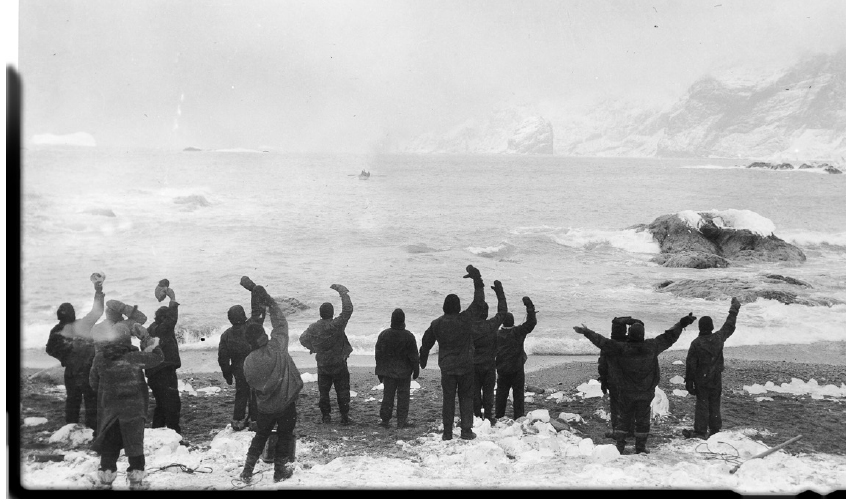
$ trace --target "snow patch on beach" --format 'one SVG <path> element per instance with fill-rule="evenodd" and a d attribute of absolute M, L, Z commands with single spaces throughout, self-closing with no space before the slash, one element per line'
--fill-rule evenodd
<path fill-rule="evenodd" d="M 755 395 L 770 392 L 783 394 L 800 395 L 810 395 L 812 399 L 821 399 L 825 397 L 846 397 L 846 384 L 841 383 L 840 387 L 834 384 L 820 385 L 815 378 L 811 378 L 807 383 L 800 379 L 796 378 L 791 378 L 791 383 L 783 383 L 779 386 L 769 381 L 764 385 L 757 384 L 749 385 L 744 385 L 743 389 L 750 394 Z"/>

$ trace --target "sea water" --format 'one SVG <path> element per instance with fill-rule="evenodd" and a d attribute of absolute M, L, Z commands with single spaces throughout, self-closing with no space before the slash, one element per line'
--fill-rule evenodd
<path fill-rule="evenodd" d="M 328 300 L 340 312 L 340 297 L 328 287 L 335 282 L 348 287 L 355 309 L 346 331 L 357 354 L 372 354 L 378 333 L 389 326 L 392 309 L 404 309 L 407 327 L 420 340 L 430 321 L 442 314 L 443 297 L 456 292 L 465 308 L 472 299 L 472 281 L 462 278 L 469 263 L 479 268 L 487 286 L 500 279 L 518 324 L 526 318 L 521 298 L 530 295 L 538 311 L 538 324 L 525 345 L 534 354 L 594 354 L 597 350 L 571 327 L 582 324 L 607 335 L 613 316 L 630 315 L 645 321 L 647 337 L 659 334 L 689 312 L 713 317 L 718 328 L 728 310 L 730 300 L 683 299 L 654 289 L 664 279 L 749 278 L 772 272 L 810 282 L 814 294 L 846 302 L 846 176 L 817 173 L 747 170 L 736 160 L 634 159 L 456 155 L 330 155 L 234 152 L 113 151 L 98 149 L 42 149 L 23 152 L 22 217 L 22 346 L 43 349 L 59 303 L 71 301 L 80 317 L 93 306 L 90 272 L 104 271 L 106 297 L 137 305 L 151 319 L 159 304 L 152 295 L 159 279 L 168 278 L 180 304 L 178 331 L 184 348 L 217 346 L 230 305 L 249 305 L 249 294 L 238 282 L 246 274 L 276 297 L 293 297 L 311 307 L 289 317 L 292 350 L 302 350 L 297 336 L 318 317 L 318 306 Z M 711 270 L 668 269 L 648 261 L 659 249 L 649 234 L 626 229 L 671 212 L 747 209 L 773 222 L 776 235 L 801 247 L 809 260 L 800 266 L 771 263 Z M 742 308 L 730 346 L 846 340 L 846 304 L 814 308 L 761 299 Z M 685 331 L 676 347 L 685 349 L 696 333 L 695 328 Z M 487 301 L 495 311 L 495 293 L 486 287 Z M 372 173 L 367 181 L 356 176 L 364 168 Z"/>

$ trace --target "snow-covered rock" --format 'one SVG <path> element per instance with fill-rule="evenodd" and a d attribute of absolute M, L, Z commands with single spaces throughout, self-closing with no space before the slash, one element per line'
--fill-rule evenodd
<path fill-rule="evenodd" d="M 785 394 L 800 395 L 810 394 L 815 399 L 820 399 L 826 397 L 846 397 L 846 384 L 841 383 L 840 388 L 833 384 L 828 384 L 824 386 L 819 385 L 816 379 L 810 379 L 807 383 L 800 379 L 792 378 L 790 383 L 783 383 L 779 387 L 769 381 L 763 386 L 756 384 L 742 388 L 751 394 L 758 394 L 768 392 L 772 392 Z"/>
<path fill-rule="evenodd" d="M 620 457 L 620 454 L 615 445 L 611 444 L 604 444 L 595 446 L 591 456 L 594 461 L 599 463 L 603 463 Z"/>
<path fill-rule="evenodd" d="M 601 389 L 601 385 L 596 379 L 592 379 L 585 383 L 580 384 L 577 388 L 577 395 L 583 398 L 603 397 L 603 394 Z"/>
<path fill-rule="evenodd" d="M 316 374 L 305 372 L 306 373 L 301 373 L 301 378 L 304 384 L 305 383 L 317 382 L 317 378 Z"/>
<path fill-rule="evenodd" d="M 750 394 L 759 394 L 766 393 L 767 389 L 763 386 L 758 384 L 755 384 L 750 386 L 746 385 L 743 386 L 743 390 L 747 391 Z"/>
<path fill-rule="evenodd" d="M 685 363 L 684 362 L 680 360 L 677 360 L 672 362 L 673 365 L 685 365 Z"/>
<path fill-rule="evenodd" d="M 81 424 L 71 423 L 72 424 L 67 424 L 52 434 L 48 440 L 51 443 L 69 444 L 74 447 L 86 443 L 90 443 L 93 439 L 93 430 L 88 428 Z"/>
<path fill-rule="evenodd" d="M 40 425 L 44 424 L 48 422 L 48 418 L 38 417 L 25 417 L 24 420 L 24 426 L 29 427 Z"/>
<path fill-rule="evenodd" d="M 589 438 L 585 438 L 580 441 L 578 446 L 581 456 L 589 456 L 593 455 L 594 445 L 593 441 Z"/>
<path fill-rule="evenodd" d="M 380 383 L 371 388 L 371 390 L 384 390 L 384 384 L 382 383 Z"/>
<path fill-rule="evenodd" d="M 181 393 L 186 393 L 192 396 L 197 396 L 198 394 L 190 383 L 182 380 L 178 380 L 178 391 Z"/>
<path fill-rule="evenodd" d="M 769 397 L 759 397 L 755 398 L 756 402 L 773 401 L 773 399 Z"/>
<path fill-rule="evenodd" d="M 201 392 L 208 395 L 215 395 L 221 391 L 221 388 L 216 386 L 209 386 L 211 387 L 200 388 L 202 389 L 197 389 L 196 392 Z"/>
<path fill-rule="evenodd" d="M 594 414 L 603 420 L 608 421 L 610 420 L 610 414 L 603 409 L 601 408 L 600 408 L 596 410 Z"/>
<path fill-rule="evenodd" d="M 684 378 L 678 375 L 677 375 L 673 377 L 668 381 L 672 384 L 681 385 L 683 385 L 685 382 Z"/>
<path fill-rule="evenodd" d="M 685 390 L 679 389 L 675 389 L 672 391 L 673 395 L 681 397 L 686 397 L 690 394 Z"/>
<path fill-rule="evenodd" d="M 565 422 L 584 423 L 584 421 L 580 415 L 575 413 L 565 412 L 561 412 L 558 418 Z"/>
<path fill-rule="evenodd" d="M 528 413 L 527 417 L 531 420 L 539 420 L 545 422 L 549 422 L 550 416 L 549 411 L 545 409 L 536 409 L 538 410 L 533 410 Z"/>

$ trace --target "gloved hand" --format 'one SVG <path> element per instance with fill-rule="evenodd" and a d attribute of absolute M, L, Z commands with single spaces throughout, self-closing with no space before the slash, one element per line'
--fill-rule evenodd
<path fill-rule="evenodd" d="M 575 326 L 573 327 L 574 331 L 580 334 L 584 334 L 583 335 L 587 333 L 588 328 L 583 324 L 582 326 Z"/>
<path fill-rule="evenodd" d="M 493 287 L 492 285 L 490 289 L 494 290 L 498 298 L 503 292 L 503 287 L 500 281 L 495 279 Z"/>
<path fill-rule="evenodd" d="M 169 279 L 161 279 L 158 283 L 154 291 L 155 298 L 160 302 L 163 301 L 167 294 L 167 291 L 169 287 Z"/>
<path fill-rule="evenodd" d="M 691 311 L 691 313 L 690 314 L 680 319 L 680 324 L 682 328 L 685 328 L 694 322 L 697 318 L 698 317 L 693 316 Z"/>
<path fill-rule="evenodd" d="M 522 301 L 528 311 L 534 312 L 535 311 L 533 303 L 529 297 L 525 295 L 522 299 Z"/>
<path fill-rule="evenodd" d="M 426 367 L 428 356 L 425 356 L 421 354 L 419 358 L 419 362 L 420 366 L 421 369 L 425 369 Z"/>
<path fill-rule="evenodd" d="M 329 289 L 335 290 L 340 294 L 341 294 L 345 293 L 350 291 L 348 289 L 344 286 L 340 284 L 332 284 Z"/>
<path fill-rule="evenodd" d="M 143 351 L 149 353 L 153 352 L 154 349 L 158 347 L 159 342 L 159 338 L 157 337 L 153 337 L 155 338 L 148 338 L 149 341 L 147 342 L 145 347 L 144 347 Z"/>
<path fill-rule="evenodd" d="M 417 370 L 416 368 L 412 375 L 412 379 L 416 380 L 419 376 L 419 372 L 420 374 L 419 367 Z"/>
<path fill-rule="evenodd" d="M 694 382 L 686 382 L 685 387 L 689 394 L 693 396 L 697 396 L 697 393 Z"/>
<path fill-rule="evenodd" d="M 739 310 L 739 309 L 741 306 L 741 304 L 738 298 L 736 297 L 732 297 L 731 302 L 731 308 L 734 309 Z"/>
<path fill-rule="evenodd" d="M 463 276 L 463 278 L 481 279 L 481 274 L 479 270 L 471 265 L 466 266 L 467 275 Z"/>
<path fill-rule="evenodd" d="M 229 373 L 224 373 L 223 375 L 225 380 L 228 385 L 232 385 L 233 383 L 233 375 L 230 371 Z"/>
<path fill-rule="evenodd" d="M 142 340 L 149 336 L 147 329 L 143 327 L 140 323 L 134 323 L 130 328 L 130 335 Z"/>
<path fill-rule="evenodd" d="M 252 291 L 253 289 L 256 285 L 248 276 L 242 276 L 240 281 L 240 285 L 242 286 L 246 289 Z"/>
<path fill-rule="evenodd" d="M 382 375 L 378 375 L 379 382 L 382 383 L 384 382 L 384 376 Z"/>
<path fill-rule="evenodd" d="M 608 390 L 605 381 L 601 381 L 600 383 L 601 387 L 601 390 L 604 396 L 608 394 Z"/>

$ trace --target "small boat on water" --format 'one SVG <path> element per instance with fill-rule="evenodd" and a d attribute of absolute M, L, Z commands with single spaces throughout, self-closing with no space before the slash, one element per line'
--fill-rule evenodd
<path fill-rule="evenodd" d="M 361 180 L 365 180 L 369 179 L 371 173 L 365 170 L 362 170 L 358 177 Z"/>

